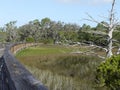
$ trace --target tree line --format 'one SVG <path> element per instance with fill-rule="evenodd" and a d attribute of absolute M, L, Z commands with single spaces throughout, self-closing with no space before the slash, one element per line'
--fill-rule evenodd
<path fill-rule="evenodd" d="M 89 44 L 94 44 L 100 46 L 106 46 L 108 44 L 107 40 L 107 36 L 106 31 L 107 33 L 107 28 L 102 25 L 101 23 L 107 23 L 103 21 L 104 22 L 98 23 L 96 27 L 91 27 L 90 25 L 84 24 L 81 26 L 76 24 L 66 23 L 58 21 L 59 22 L 53 21 L 49 18 L 44 18 L 40 21 L 37 19 L 34 20 L 29 22 L 26 24 L 19 27 L 16 26 L 16 21 L 10 21 L 9 23 L 5 24 L 5 26 L 0 28 L 0 33 L 2 33 L 2 36 L 0 37 L 0 41 L 9 42 L 37 42 L 37 43 L 41 42 L 45 43 L 62 44 L 73 44 L 79 42 Z M 114 45 L 117 45 L 120 41 L 119 34 L 120 36 L 120 27 L 119 25 L 115 28 L 115 32 L 113 34 L 114 40 L 112 41 L 115 41 Z"/>

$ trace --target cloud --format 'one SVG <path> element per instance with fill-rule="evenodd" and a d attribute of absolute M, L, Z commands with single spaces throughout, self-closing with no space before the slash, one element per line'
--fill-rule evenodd
<path fill-rule="evenodd" d="M 71 4 L 74 3 L 72 4 L 76 3 L 79 4 L 77 3 L 81 4 L 85 4 L 94 5 L 103 4 L 110 3 L 114 0 L 56 0 L 57 2 L 62 3 L 68 4 L 71 3 Z"/>
<path fill-rule="evenodd" d="M 82 1 L 80 0 L 55 0 L 62 3 L 76 3 Z"/>
<path fill-rule="evenodd" d="M 110 3 L 114 0 L 103 0 L 104 3 L 105 2 L 110 2 Z M 101 0 L 101 1 L 102 1 L 102 0 Z"/>
<path fill-rule="evenodd" d="M 101 4 L 105 4 L 110 3 L 114 0 L 91 0 L 90 4 L 98 5 Z"/>

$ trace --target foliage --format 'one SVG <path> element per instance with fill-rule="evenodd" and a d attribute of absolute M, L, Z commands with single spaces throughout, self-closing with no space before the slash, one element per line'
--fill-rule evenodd
<path fill-rule="evenodd" d="M 78 37 L 79 40 L 83 42 L 84 41 L 90 41 L 91 39 L 91 34 L 86 32 L 82 32 L 81 29 L 78 33 L 79 36 Z"/>
<path fill-rule="evenodd" d="M 112 56 L 112 57 L 107 59 L 105 62 L 101 63 L 101 64 L 97 69 L 97 82 L 98 82 L 100 86 L 105 86 L 105 85 L 110 88 L 112 89 L 110 90 L 119 90 L 120 88 L 120 55 L 116 56 Z"/>
<path fill-rule="evenodd" d="M 96 27 L 92 27 L 86 24 L 84 24 L 80 27 L 79 25 L 70 23 L 66 23 L 58 21 L 58 22 L 52 20 L 48 18 L 43 18 L 41 21 L 37 19 L 34 20 L 29 22 L 26 24 L 19 27 L 18 28 L 15 24 L 17 23 L 14 21 L 12 21 L 6 24 L 5 27 L 1 27 L 0 30 L 6 34 L 6 37 L 1 38 L 1 41 L 14 42 L 39 42 L 44 43 L 57 44 L 55 43 L 64 44 L 71 44 L 79 42 L 87 43 L 87 44 L 91 43 L 99 46 L 106 47 L 108 43 L 107 44 L 108 40 L 107 35 L 103 35 L 97 31 L 100 31 L 106 33 L 106 28 L 102 25 L 99 23 L 98 24 Z M 114 33 L 113 34 L 114 41 L 118 41 L 117 42 L 113 42 L 113 45 L 118 45 L 119 41 L 120 43 L 119 32 L 120 26 L 117 26 Z M 102 23 L 106 24 L 107 23 L 103 21 Z"/>
<path fill-rule="evenodd" d="M 28 42 L 29 40 L 27 39 L 31 38 L 35 39 L 32 41 L 36 42 L 43 41 L 43 43 L 51 43 L 51 42 L 55 44 L 56 42 L 67 41 L 73 41 L 71 42 L 77 41 L 77 36 L 78 36 L 77 32 L 80 28 L 80 26 L 75 24 L 65 24 L 59 21 L 57 22 L 53 21 L 48 18 L 44 18 L 40 21 L 37 19 L 33 20 L 28 23 L 17 28 L 16 23 L 16 21 L 12 21 L 6 24 L 4 28 L 1 27 L 0 30 L 5 32 L 7 36 L 7 37 L 6 41 L 9 42 Z M 2 30 L 3 29 L 5 30 Z"/>
<path fill-rule="evenodd" d="M 91 30 L 91 29 L 90 25 L 83 24 L 81 28 L 82 31 L 86 31 Z"/>
<path fill-rule="evenodd" d="M 26 42 L 31 43 L 29 42 L 34 42 L 34 38 L 30 37 L 27 37 L 26 40 Z"/>
<path fill-rule="evenodd" d="M 17 38 L 18 34 L 17 36 L 17 30 L 16 32 L 17 28 L 15 24 L 16 24 L 16 21 L 12 21 L 8 23 L 7 23 L 4 29 L 5 29 L 7 37 L 6 40 L 8 42 L 15 42 Z"/>
<path fill-rule="evenodd" d="M 0 42 L 5 42 L 6 38 L 6 33 L 4 32 L 0 32 Z"/>
<path fill-rule="evenodd" d="M 107 25 L 107 23 L 103 21 L 100 23 L 97 24 L 97 26 L 96 26 L 96 30 L 98 30 L 98 31 L 103 31 L 103 32 L 106 32 L 107 31 L 107 28 L 102 25 L 103 24 Z M 101 24 L 101 23 L 103 23 Z"/>
<path fill-rule="evenodd" d="M 87 32 L 86 32 L 79 30 L 78 35 L 78 40 L 81 42 L 86 42 L 84 43 L 88 42 L 87 43 L 91 42 L 96 45 L 101 46 L 106 46 L 107 44 L 106 36 L 97 35 L 93 33 Z"/>
<path fill-rule="evenodd" d="M 120 32 L 114 32 L 113 34 L 113 38 L 118 42 L 120 43 Z M 119 28 L 119 30 L 120 30 L 120 29 Z"/>

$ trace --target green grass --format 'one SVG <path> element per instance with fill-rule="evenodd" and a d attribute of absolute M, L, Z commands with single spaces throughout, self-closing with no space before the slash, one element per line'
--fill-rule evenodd
<path fill-rule="evenodd" d="M 42 55 L 55 54 L 62 54 L 72 52 L 73 49 L 65 47 L 60 46 L 46 45 L 45 46 L 31 47 L 23 50 L 19 52 L 18 52 L 16 56 L 35 56 Z"/>
<path fill-rule="evenodd" d="M 95 82 L 96 67 L 100 64 L 101 60 L 102 62 L 103 60 L 99 58 L 94 56 L 95 55 L 88 56 L 77 54 L 71 54 L 71 52 L 73 52 L 77 50 L 87 50 L 86 48 L 84 49 L 77 47 L 66 47 L 60 46 L 46 45 L 42 45 L 38 47 L 31 47 L 21 51 L 18 53 L 17 53 L 16 57 L 19 59 L 21 63 L 25 65 L 30 71 L 31 72 L 41 81 L 51 90 L 106 90 L 106 88 L 97 88 Z"/>

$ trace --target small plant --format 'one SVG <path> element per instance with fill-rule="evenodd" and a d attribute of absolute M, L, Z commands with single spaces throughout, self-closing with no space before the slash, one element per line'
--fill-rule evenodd
<path fill-rule="evenodd" d="M 101 64 L 97 69 L 97 81 L 99 84 L 99 86 L 102 86 L 100 87 L 105 86 L 106 86 L 110 88 L 112 90 L 120 90 L 120 55 L 116 56 L 112 56 L 112 57 L 107 59 L 106 62 L 101 63 Z"/>

